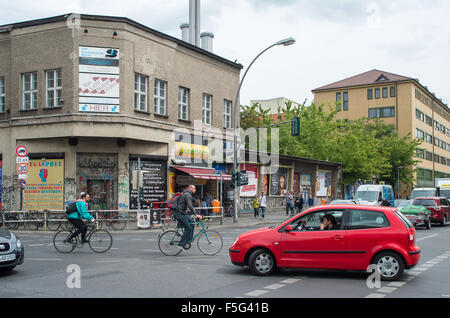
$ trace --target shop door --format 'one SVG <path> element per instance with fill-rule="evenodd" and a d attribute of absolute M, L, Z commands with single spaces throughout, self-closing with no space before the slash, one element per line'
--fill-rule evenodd
<path fill-rule="evenodd" d="M 111 184 L 111 180 L 102 180 L 88 179 L 87 182 L 88 192 L 91 196 L 91 200 L 89 203 L 89 210 L 113 210 L 114 208 L 112 205 Z"/>

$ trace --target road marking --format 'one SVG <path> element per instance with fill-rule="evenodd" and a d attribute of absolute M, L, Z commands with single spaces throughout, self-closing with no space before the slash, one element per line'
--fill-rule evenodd
<path fill-rule="evenodd" d="M 265 289 L 276 290 L 286 286 L 287 285 L 281 284 L 274 284 L 264 287 Z"/>
<path fill-rule="evenodd" d="M 450 295 L 447 295 L 443 294 L 442 297 L 449 298 L 450 298 Z"/>
<path fill-rule="evenodd" d="M 429 267 L 417 267 L 413 270 L 423 272 L 429 269 Z"/>
<path fill-rule="evenodd" d="M 387 295 L 385 294 L 371 293 L 373 294 L 370 294 L 364 298 L 383 298 Z"/>
<path fill-rule="evenodd" d="M 437 234 L 434 234 L 427 236 L 417 239 L 416 238 L 416 242 L 417 242 L 430 238 L 435 237 L 440 235 Z"/>
<path fill-rule="evenodd" d="M 392 282 L 388 284 L 388 286 L 395 287 L 396 287 L 398 288 L 403 286 L 407 283 L 405 282 Z"/>
<path fill-rule="evenodd" d="M 378 288 L 377 292 L 384 293 L 391 293 L 396 290 L 398 289 L 395 287 L 383 287 L 379 289 Z"/>
<path fill-rule="evenodd" d="M 256 297 L 260 296 L 269 292 L 270 291 L 264 290 L 255 290 L 245 294 L 247 296 Z"/>
<path fill-rule="evenodd" d="M 299 281 L 301 281 L 301 279 L 287 279 L 280 282 L 282 283 L 291 284 L 295 283 Z"/>
<path fill-rule="evenodd" d="M 30 244 L 32 245 L 27 245 L 27 247 L 37 247 L 45 245 L 43 244 Z"/>
<path fill-rule="evenodd" d="M 26 258 L 27 261 L 61 261 L 64 259 L 40 259 L 30 258 Z"/>

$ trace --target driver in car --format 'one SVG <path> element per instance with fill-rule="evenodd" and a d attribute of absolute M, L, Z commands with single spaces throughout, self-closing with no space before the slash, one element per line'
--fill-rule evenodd
<path fill-rule="evenodd" d="M 323 230 L 337 230 L 338 228 L 338 226 L 336 220 L 333 215 L 329 214 L 326 214 L 322 219 L 322 224 L 320 225 L 320 229 Z"/>

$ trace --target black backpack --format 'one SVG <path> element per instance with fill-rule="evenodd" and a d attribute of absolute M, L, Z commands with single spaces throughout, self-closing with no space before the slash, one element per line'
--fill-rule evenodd
<path fill-rule="evenodd" d="M 77 202 L 76 201 L 70 204 L 66 207 L 66 215 L 68 215 L 72 213 L 77 211 L 77 207 L 76 204 Z"/>

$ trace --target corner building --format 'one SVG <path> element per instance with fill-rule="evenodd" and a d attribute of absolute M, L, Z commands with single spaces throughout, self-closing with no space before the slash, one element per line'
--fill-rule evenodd
<path fill-rule="evenodd" d="M 233 114 L 231 104 L 238 86 L 242 65 L 234 63 L 200 48 L 152 29 L 126 18 L 69 14 L 60 16 L 0 26 L 0 167 L 1 203 L 5 209 L 41 209 L 59 210 L 72 201 L 83 191 L 91 192 L 92 209 L 127 210 L 136 208 L 139 186 L 143 188 L 143 207 L 150 202 L 164 202 L 173 190 L 168 177 L 176 178 L 178 171 L 186 177 L 193 177 L 178 169 L 181 161 L 185 170 L 190 164 L 178 158 L 180 148 L 200 154 L 200 159 L 191 164 L 205 173 L 199 175 L 206 190 L 217 188 L 214 165 L 226 172 L 229 167 L 226 160 L 221 161 L 211 155 L 210 138 L 205 138 L 205 131 L 212 130 L 217 134 L 225 136 Z M 15 149 L 21 145 L 29 149 L 29 167 L 21 199 Z M 222 142 L 228 149 L 233 139 L 231 134 Z"/>

